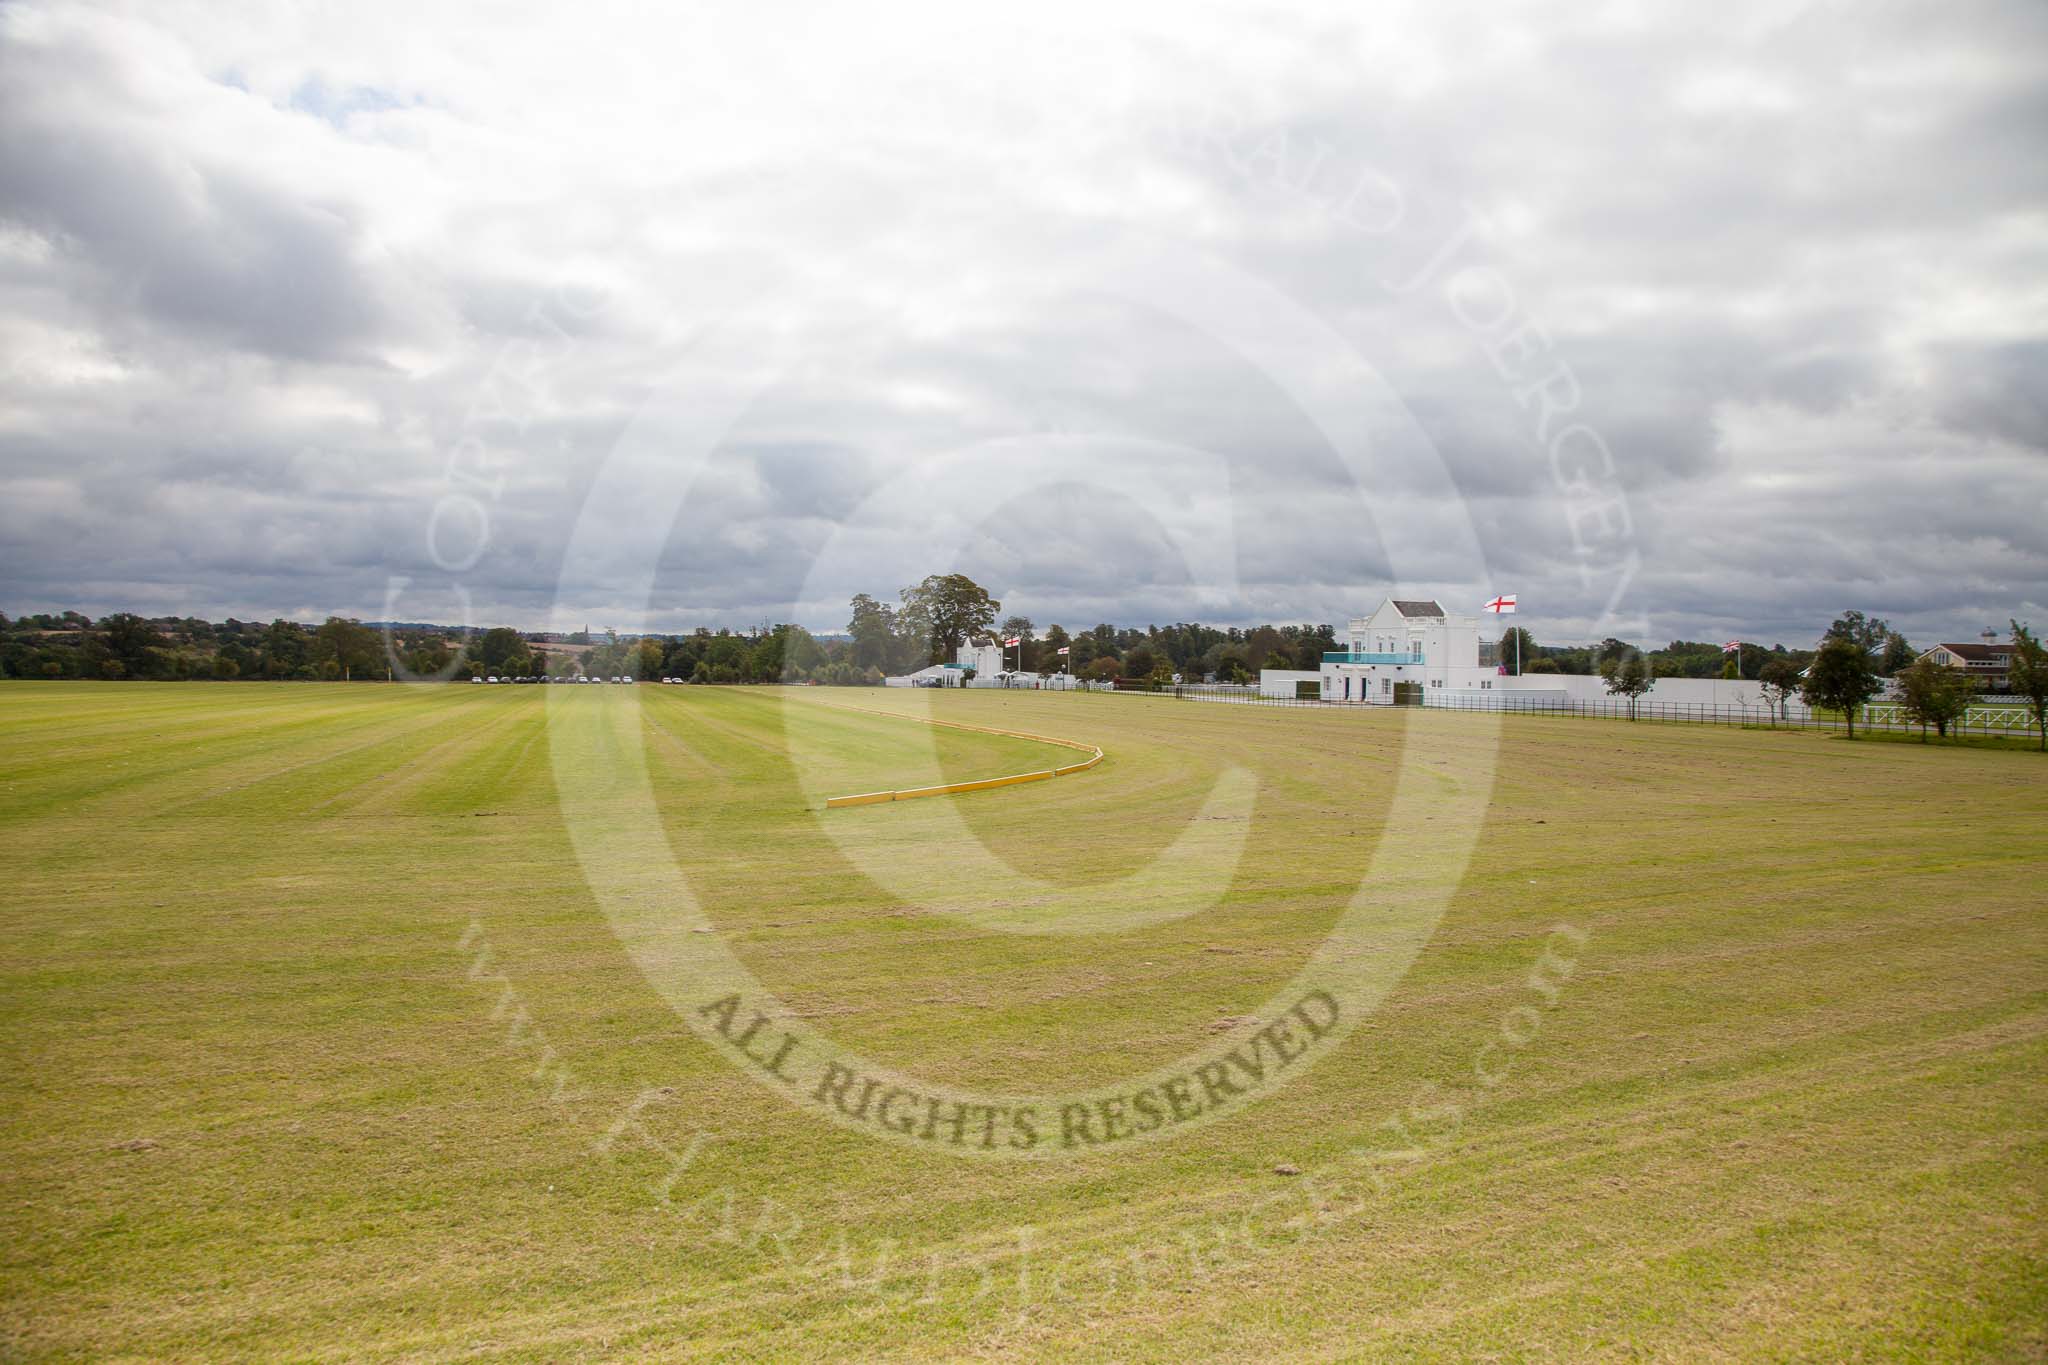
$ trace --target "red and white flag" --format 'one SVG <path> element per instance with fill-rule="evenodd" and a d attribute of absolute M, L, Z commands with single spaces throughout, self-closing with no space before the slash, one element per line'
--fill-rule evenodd
<path fill-rule="evenodd" d="M 1516 610 L 1516 596 L 1511 594 L 1498 596 L 1485 605 L 1485 610 L 1494 614 L 1514 614 Z"/>
<path fill-rule="evenodd" d="M 1071 647 L 1061 647 L 1056 651 L 1057 655 L 1062 656 L 1070 655 Z"/>
<path fill-rule="evenodd" d="M 1723 648 L 1723 653 L 1733 653 L 1738 651 L 1744 642 L 1737 640 L 1724 643 Z"/>
<path fill-rule="evenodd" d="M 1021 637 L 1010 637 L 1005 639 L 1003 643 L 1005 647 L 1014 647 L 1020 644 Z"/>

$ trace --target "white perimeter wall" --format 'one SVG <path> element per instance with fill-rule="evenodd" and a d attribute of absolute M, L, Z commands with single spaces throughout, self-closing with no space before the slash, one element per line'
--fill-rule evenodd
<path fill-rule="evenodd" d="M 1276 670 L 1266 669 L 1260 671 L 1258 688 L 1260 695 L 1266 697 L 1292 699 L 1296 696 L 1296 683 L 1301 682 L 1311 682 L 1320 685 L 1321 671 Z"/>
<path fill-rule="evenodd" d="M 1738 706 L 1762 707 L 1766 704 L 1761 686 L 1753 680 L 1658 678 L 1642 700 L 1670 704 L 1703 704 L 1727 707 Z M 1597 676 L 1548 674 L 1525 674 L 1519 677 L 1498 677 L 1492 691 L 1530 693 L 1579 701 L 1624 700 L 1609 696 L 1603 679 Z M 1796 695 L 1789 701 L 1789 709 L 1796 714 L 1804 709 Z"/>

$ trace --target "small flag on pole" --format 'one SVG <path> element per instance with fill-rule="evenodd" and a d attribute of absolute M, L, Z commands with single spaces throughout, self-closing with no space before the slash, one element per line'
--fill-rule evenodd
<path fill-rule="evenodd" d="M 1071 647 L 1062 647 L 1057 650 L 1057 655 L 1062 656 L 1070 655 Z"/>
<path fill-rule="evenodd" d="M 1005 647 L 1014 647 L 1020 644 L 1021 637 L 1012 636 L 1005 639 L 1003 643 Z"/>
<path fill-rule="evenodd" d="M 1516 610 L 1516 595 L 1500 595 L 1485 605 L 1485 610 L 1494 614 L 1514 614 Z"/>
<path fill-rule="evenodd" d="M 1738 640 L 1735 640 L 1724 643 L 1723 648 L 1723 653 L 1733 653 L 1738 651 L 1744 642 Z"/>

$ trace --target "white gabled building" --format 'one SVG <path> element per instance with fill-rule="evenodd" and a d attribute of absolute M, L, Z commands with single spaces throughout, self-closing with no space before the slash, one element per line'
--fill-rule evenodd
<path fill-rule="evenodd" d="M 913 673 L 885 679 L 885 684 L 891 686 L 923 686 L 954 687 L 967 685 L 966 671 L 973 670 L 977 680 L 992 679 L 1006 670 L 1005 649 L 996 640 L 976 641 L 971 638 L 956 649 L 956 660 L 950 663 L 935 664 Z"/>
<path fill-rule="evenodd" d="M 1007 656 L 1008 651 L 995 639 L 980 641 L 971 638 L 957 648 L 956 655 L 956 666 L 974 669 L 978 677 L 990 677 L 1008 670 Z"/>
<path fill-rule="evenodd" d="M 1449 616 L 1435 600 L 1388 599 L 1370 615 L 1349 620 L 1342 649 L 1325 653 L 1318 673 L 1270 670 L 1261 674 L 1261 692 L 1271 696 L 1295 696 L 1310 690 L 1323 701 L 1392 705 L 1397 684 L 1418 684 L 1427 689 L 1493 690 L 1500 672 L 1492 658 L 1483 659 L 1478 616 Z M 1489 640 L 1483 651 L 1490 655 L 1494 645 Z"/>

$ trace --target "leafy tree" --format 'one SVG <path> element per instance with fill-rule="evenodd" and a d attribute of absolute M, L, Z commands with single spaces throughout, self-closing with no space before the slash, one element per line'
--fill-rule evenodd
<path fill-rule="evenodd" d="M 105 633 L 107 650 L 114 660 L 121 663 L 125 675 L 141 677 L 155 671 L 156 655 L 160 637 L 150 623 L 131 613 L 117 613 L 102 619 L 101 627 Z"/>
<path fill-rule="evenodd" d="M 313 634 L 312 648 L 308 657 L 318 666 L 323 676 L 349 679 L 358 675 L 378 677 L 384 663 L 380 636 L 354 618 L 329 617 Z"/>
<path fill-rule="evenodd" d="M 1526 629 L 1514 625 L 1503 632 L 1498 645 L 1498 661 L 1510 675 L 1517 675 L 1537 659 L 1537 647 L 1534 639 Z"/>
<path fill-rule="evenodd" d="M 1071 649 L 1072 642 L 1066 630 L 1055 622 L 1046 629 L 1041 652 L 1040 665 L 1044 671 L 1057 671 L 1071 664 L 1074 655 L 1062 656 L 1057 652 L 1063 647 Z"/>
<path fill-rule="evenodd" d="M 1110 682 L 1121 676 L 1118 661 L 1113 657 L 1105 656 L 1093 659 L 1081 671 L 1081 675 L 1090 681 L 1103 682 Z"/>
<path fill-rule="evenodd" d="M 215 677 L 222 680 L 231 680 L 239 675 L 240 669 L 234 658 L 225 653 L 218 653 L 213 661 L 212 670 Z"/>
<path fill-rule="evenodd" d="M 307 663 L 311 650 L 311 643 L 305 630 L 297 624 L 280 618 L 272 621 L 263 633 L 260 654 L 265 675 L 272 678 L 293 677 Z"/>
<path fill-rule="evenodd" d="M 1913 663 L 1898 674 L 1901 702 L 1908 715 L 1922 725 L 1924 743 L 1926 726 L 1932 724 L 1939 736 L 1946 738 L 1949 725 L 1961 718 L 1973 699 L 1972 682 L 1963 671 L 1928 661 Z"/>
<path fill-rule="evenodd" d="M 1607 693 L 1627 698 L 1630 720 L 1636 719 L 1638 699 L 1653 686 L 1654 679 L 1648 662 L 1640 652 L 1630 649 L 1626 654 L 1605 659 L 1601 664 L 1600 676 L 1604 679 Z"/>
<path fill-rule="evenodd" d="M 782 678 L 787 681 L 800 681 L 812 676 L 826 664 L 825 650 L 810 633 L 798 624 L 778 626 L 777 631 L 782 637 Z"/>
<path fill-rule="evenodd" d="M 1802 687 L 1798 669 L 1788 658 L 1779 657 L 1768 660 L 1759 671 L 1760 689 L 1775 719 L 1785 717 L 1787 700 Z"/>
<path fill-rule="evenodd" d="M 1887 676 L 1896 676 L 1915 662 L 1916 653 L 1903 635 L 1895 631 L 1888 633 L 1879 662 L 1879 670 Z"/>
<path fill-rule="evenodd" d="M 1243 650 L 1248 663 L 1262 668 L 1291 669 L 1296 666 L 1294 656 L 1281 632 L 1270 626 L 1261 626 L 1246 633 Z"/>
<path fill-rule="evenodd" d="M 749 650 L 745 641 L 728 630 L 721 630 L 707 642 L 704 658 L 711 665 L 712 681 L 732 681 L 731 677 L 722 678 L 718 675 L 722 672 L 735 676 L 747 662 Z"/>
<path fill-rule="evenodd" d="M 1888 622 L 1881 618 L 1868 617 L 1859 610 L 1848 610 L 1833 622 L 1823 636 L 1823 641 L 1842 640 L 1854 645 L 1870 657 L 1880 656 L 1884 650 L 1891 632 Z"/>
<path fill-rule="evenodd" d="M 487 673 L 501 675 L 514 670 L 507 666 L 528 652 L 524 641 L 517 631 L 507 627 L 497 627 L 486 631 L 477 643 L 476 656 L 485 667 Z"/>
<path fill-rule="evenodd" d="M 2009 686 L 2011 691 L 2027 700 L 2041 738 L 2041 749 L 2048 753 L 2048 649 L 2025 627 L 2014 619 L 2011 623 L 2014 643 L 2009 670 Z"/>
<path fill-rule="evenodd" d="M 1020 669 L 1029 669 L 1037 663 L 1038 641 L 1033 637 L 1038 627 L 1033 625 L 1030 616 L 1004 616 L 1004 623 L 998 633 L 1007 641 L 1015 635 L 1019 642 L 1015 652 L 1005 656 L 1018 660 Z"/>
<path fill-rule="evenodd" d="M 885 667 L 890 664 L 898 631 L 897 612 L 891 607 L 862 592 L 851 600 L 851 618 L 847 627 L 852 639 L 852 662 L 859 667 Z"/>
<path fill-rule="evenodd" d="M 742 677 L 748 682 L 767 682 L 780 681 L 784 674 L 786 655 L 786 638 L 779 629 L 755 637 L 748 651 Z"/>
<path fill-rule="evenodd" d="M 1865 649 L 1844 635 L 1831 635 L 1825 639 L 1808 670 L 1802 685 L 1802 695 L 1810 708 L 1840 710 L 1846 718 L 1848 738 L 1854 739 L 1855 711 L 1879 690 L 1880 683 Z"/>
<path fill-rule="evenodd" d="M 669 675 L 685 678 L 693 677 L 697 665 L 704 657 L 712 637 L 710 629 L 700 627 L 693 634 L 671 644 L 666 654 L 665 669 Z"/>
<path fill-rule="evenodd" d="M 923 644 L 927 663 L 941 662 L 952 655 L 969 636 L 989 632 L 1002 605 L 965 574 L 930 575 L 914 587 L 903 589 L 901 617 L 908 618 L 908 633 Z"/>
<path fill-rule="evenodd" d="M 632 676 L 642 679 L 662 677 L 664 653 L 660 640 L 644 639 L 636 644 L 631 652 L 630 659 Z"/>
<path fill-rule="evenodd" d="M 427 678 L 439 675 L 448 668 L 453 658 L 444 641 L 433 640 L 415 647 L 406 653 L 404 663 L 408 672 L 416 678 Z"/>

